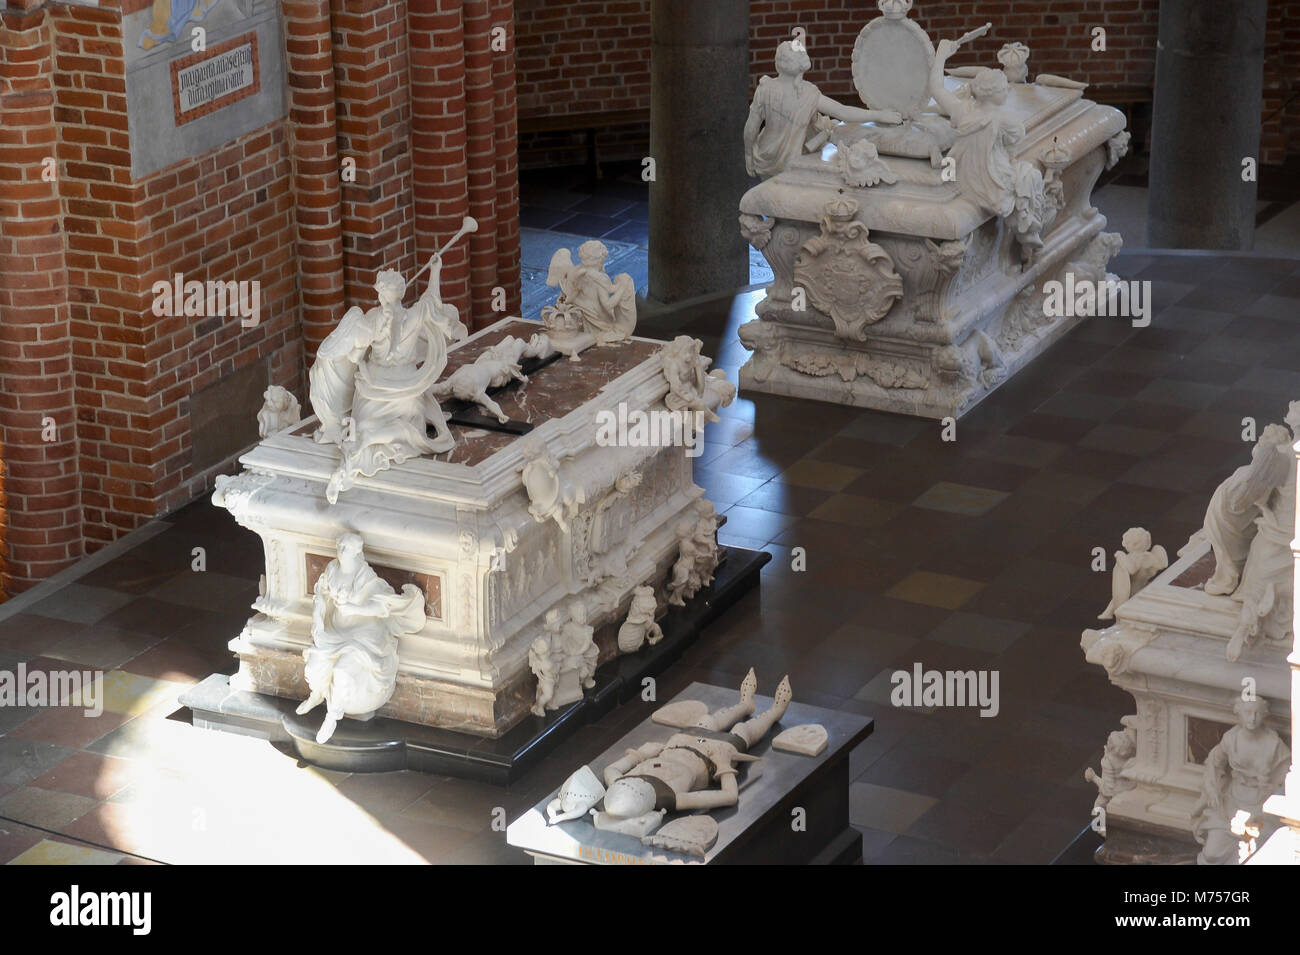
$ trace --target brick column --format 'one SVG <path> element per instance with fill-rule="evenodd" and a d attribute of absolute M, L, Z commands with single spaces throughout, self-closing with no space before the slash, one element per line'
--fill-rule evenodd
<path fill-rule="evenodd" d="M 408 0 L 411 107 L 411 151 L 414 161 L 413 182 L 417 265 L 423 265 L 458 228 L 469 211 L 465 83 L 466 72 L 462 0 Z M 469 243 L 461 241 L 448 253 L 442 270 L 441 289 L 443 299 L 457 306 L 468 325 L 473 319 L 469 289 Z"/>
<path fill-rule="evenodd" d="M 506 305 L 509 314 L 518 314 L 521 307 L 517 107 L 515 62 L 516 58 L 513 0 L 493 0 L 493 26 L 505 27 L 505 51 L 493 51 L 493 74 L 495 137 L 495 158 L 497 283 L 506 289 Z"/>
<path fill-rule="evenodd" d="M 478 221 L 478 231 L 469 237 L 471 303 L 476 327 L 490 322 L 492 293 L 498 278 L 497 233 L 497 190 L 496 179 L 497 153 L 493 51 L 490 47 L 494 16 L 493 0 L 464 0 L 463 11 L 465 58 L 464 88 L 466 116 L 466 150 L 468 213 Z"/>
<path fill-rule="evenodd" d="M 42 177 L 45 159 L 57 155 L 53 87 L 53 30 L 49 13 L 43 8 L 27 14 L 6 13 L 0 23 L 0 148 L 6 157 L 0 183 L 0 349 L 0 594 L 10 597 L 72 562 L 82 553 L 77 457 L 77 431 L 69 308 L 58 183 Z"/>
<path fill-rule="evenodd" d="M 303 344 L 308 361 L 342 314 L 344 303 L 341 196 L 336 117 L 334 71 L 329 0 L 284 0 L 286 60 L 290 93 L 290 118 L 293 132 L 294 182 L 298 256 L 301 279 Z"/>
<path fill-rule="evenodd" d="M 334 78 L 340 160 L 349 159 L 355 163 L 355 180 L 342 182 L 344 281 L 348 304 L 374 305 L 373 278 L 380 269 L 393 268 L 409 276 L 415 268 L 414 217 L 411 183 L 410 108 L 406 2 L 397 0 L 332 0 Z"/>

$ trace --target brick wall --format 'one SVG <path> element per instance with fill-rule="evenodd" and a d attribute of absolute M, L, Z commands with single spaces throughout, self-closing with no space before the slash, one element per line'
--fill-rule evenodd
<path fill-rule="evenodd" d="M 270 359 L 271 383 L 285 385 L 301 396 L 303 379 L 299 273 L 301 264 L 294 212 L 293 168 L 287 124 L 278 122 L 240 137 L 222 148 L 163 170 L 138 183 L 144 197 L 135 210 L 142 227 L 139 267 L 144 298 L 137 304 L 142 321 L 144 363 L 140 373 L 147 392 L 129 431 L 107 435 L 110 446 L 130 441 L 133 456 L 149 462 L 148 482 L 136 482 L 134 499 L 112 499 L 103 506 L 112 520 L 133 509 L 135 500 L 144 516 L 165 513 L 203 493 L 213 474 L 192 471 L 189 423 L 190 396 L 255 361 Z M 260 281 L 261 307 L 258 325 L 244 329 L 238 317 L 153 316 L 153 282 L 170 279 L 179 271 L 187 280 Z M 83 500 L 89 523 L 100 500 L 87 493 Z"/>
<path fill-rule="evenodd" d="M 499 51 L 489 43 L 493 26 L 513 27 L 512 0 L 377 0 L 284 0 L 289 116 L 136 181 L 131 175 L 120 0 L 93 7 L 25 0 L 0 8 L 0 371 L 0 598 L 13 594 L 138 525 L 200 496 L 231 462 L 195 472 L 190 417 L 193 394 L 258 362 L 306 402 L 305 366 L 348 304 L 374 305 L 374 272 L 389 266 L 409 274 L 472 213 L 481 230 L 449 255 L 442 290 L 472 328 L 500 317 L 491 307 L 494 288 L 505 287 L 508 308 L 519 307 L 519 265 L 513 38 Z M 244 329 L 238 317 L 155 316 L 153 285 L 179 274 L 187 281 L 260 282 L 260 322 Z M 42 177 L 49 156 L 58 176 Z M 346 158 L 356 175 L 339 175 Z"/>
<path fill-rule="evenodd" d="M 1055 73 L 1089 81 L 1095 94 L 1119 87 L 1153 87 L 1159 0 L 996 0 L 992 2 L 936 2 L 921 0 L 910 15 L 934 38 L 954 37 L 992 20 L 992 35 L 970 43 L 953 62 L 995 64 L 995 52 L 1005 42 L 1019 40 L 1031 47 L 1030 73 Z M 520 116 L 603 110 L 648 109 L 650 73 L 650 0 L 628 0 L 606 3 L 589 0 L 559 4 L 544 0 L 516 0 L 518 43 L 518 92 Z M 772 72 L 775 48 L 797 25 L 806 28 L 813 67 L 807 77 L 829 95 L 856 104 L 851 74 L 852 47 L 861 28 L 877 14 L 874 4 L 860 0 L 751 0 L 751 83 Z M 1269 53 L 1266 71 L 1266 118 L 1300 90 L 1300 0 L 1272 0 L 1269 5 Z M 1265 162 L 1281 162 L 1286 151 L 1300 155 L 1299 97 L 1266 124 L 1262 156 Z M 527 140 L 523 159 L 528 166 L 581 160 L 581 134 L 546 134 Z M 636 158 L 649 140 L 644 131 L 613 130 L 601 136 L 602 154 L 614 158 Z M 1105 53 L 1091 51 L 1092 27 L 1103 26 L 1108 33 Z"/>
<path fill-rule="evenodd" d="M 44 160 L 55 153 L 55 23 L 46 10 L 10 14 L 0 21 L 0 209 L 0 449 L 0 588 L 8 589 L 11 581 L 40 578 L 82 554 L 70 311 L 58 184 L 43 177 Z"/>

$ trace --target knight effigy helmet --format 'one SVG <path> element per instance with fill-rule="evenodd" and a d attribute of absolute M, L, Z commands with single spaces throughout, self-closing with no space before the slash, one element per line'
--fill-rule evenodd
<path fill-rule="evenodd" d="M 548 826 L 585 816 L 588 811 L 596 806 L 605 795 L 606 789 L 588 765 L 584 765 L 565 781 L 556 797 L 547 805 Z"/>

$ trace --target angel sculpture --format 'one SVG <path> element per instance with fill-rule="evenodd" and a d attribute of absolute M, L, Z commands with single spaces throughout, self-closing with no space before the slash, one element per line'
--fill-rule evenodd
<path fill-rule="evenodd" d="M 297 423 L 301 417 L 301 410 L 297 398 L 283 386 L 273 385 L 264 392 L 264 403 L 257 415 L 259 438 L 265 438 Z"/>
<path fill-rule="evenodd" d="M 548 286 L 559 287 L 561 291 L 554 307 L 543 310 L 543 318 L 553 327 L 562 327 L 566 320 L 579 320 L 582 326 L 581 332 L 592 335 L 595 343 L 606 344 L 624 341 L 633 334 L 637 318 L 634 280 L 626 272 L 610 278 L 604 270 L 609 249 L 596 239 L 584 243 L 578 248 L 579 264 L 574 264 L 568 249 L 558 249 L 552 257 L 546 282 Z M 557 342 L 563 352 L 570 352 Z"/>
<path fill-rule="evenodd" d="M 385 269 L 376 276 L 375 287 L 379 305 L 366 312 L 355 306 L 347 311 L 336 329 L 322 342 L 309 375 L 311 404 L 321 425 L 313 436 L 317 442 L 338 444 L 342 452 L 340 463 L 329 482 L 325 495 L 331 504 L 361 475 L 368 476 L 420 454 L 448 452 L 455 442 L 436 400 L 428 393 L 446 366 L 448 344 L 463 339 L 468 333 L 455 306 L 440 299 L 440 278 L 444 254 L 462 235 L 477 229 L 477 222 L 467 217 L 460 231 L 427 264 L 430 274 L 427 289 L 412 309 L 402 306 L 407 284 L 399 273 Z M 433 425 L 437 436 L 428 439 L 425 423 Z"/>
<path fill-rule="evenodd" d="M 544 358 L 553 351 L 546 335 L 533 335 L 527 343 L 511 336 L 488 348 L 470 364 L 464 365 L 433 387 L 431 393 L 439 401 L 455 398 L 475 404 L 496 417 L 501 424 L 507 423 L 510 419 L 488 394 L 489 389 L 503 387 L 515 379 L 526 384 L 528 380 L 522 372 L 521 363 L 524 358 Z"/>
<path fill-rule="evenodd" d="M 673 413 L 696 412 L 712 423 L 721 420 L 713 408 L 728 406 L 735 397 L 736 388 L 727 381 L 723 369 L 708 370 L 711 359 L 702 355 L 703 342 L 682 334 L 661 348 L 663 372 L 669 386 L 669 392 L 664 399 L 665 404 Z"/>
<path fill-rule="evenodd" d="M 877 147 L 866 139 L 860 140 L 845 148 L 839 149 L 836 154 L 836 166 L 846 184 L 860 188 L 870 187 L 882 182 L 889 184 L 897 183 L 897 177 L 879 155 Z"/>
<path fill-rule="evenodd" d="M 389 700 L 395 688 L 398 666 L 398 637 L 420 631 L 426 620 L 424 595 L 412 583 L 404 586 L 400 595 L 370 567 L 364 557 L 362 537 L 349 532 L 338 539 L 337 558 L 328 565 L 315 584 L 312 623 L 313 645 L 304 651 L 304 673 L 311 695 L 295 711 L 302 715 L 324 702 L 327 714 L 316 738 L 318 743 L 327 743 L 344 715 L 366 720 Z"/>
<path fill-rule="evenodd" d="M 1295 526 L 1297 495 L 1297 467 L 1292 447 L 1300 427 L 1300 403 L 1292 403 L 1286 421 L 1290 428 L 1275 424 L 1265 427 L 1265 443 L 1274 445 L 1269 470 L 1275 477 L 1270 481 L 1273 485 L 1258 501 L 1259 515 L 1255 520 L 1256 529 L 1242 568 L 1240 584 L 1232 594 L 1233 599 L 1241 602 L 1237 625 L 1226 649 L 1226 660 L 1235 662 L 1244 650 L 1264 640 L 1289 646 L 1292 640 L 1294 595 L 1294 559 L 1290 548 Z"/>
<path fill-rule="evenodd" d="M 1084 778 L 1095 785 L 1099 791 L 1094 803 L 1094 809 L 1104 809 L 1115 795 L 1135 788 L 1136 784 L 1133 780 L 1125 778 L 1122 774 L 1135 758 L 1137 745 L 1135 723 L 1137 718 L 1130 716 L 1122 719 L 1124 729 L 1111 732 L 1105 745 L 1100 774 L 1090 767 L 1085 769 Z"/>
<path fill-rule="evenodd" d="M 1215 491 L 1206 512 L 1202 528 L 1196 532 L 1181 551 L 1180 555 L 1202 541 L 1209 541 L 1215 560 L 1215 571 L 1203 587 L 1207 594 L 1228 595 L 1237 590 L 1242 571 L 1257 530 L 1256 522 L 1261 515 L 1260 503 L 1266 501 L 1275 489 L 1285 485 L 1288 471 L 1295 466 L 1288 460 L 1290 439 L 1287 429 L 1278 425 L 1269 425 L 1261 433 L 1251 453 L 1251 463 L 1238 468 Z"/>
<path fill-rule="evenodd" d="M 556 709 L 582 699 L 583 690 L 595 687 L 594 675 L 598 664 L 599 649 L 594 641 L 594 629 L 587 624 L 586 608 L 580 600 L 575 600 L 567 608 L 567 618 L 561 609 L 553 608 L 547 612 L 543 626 L 544 635 L 535 639 L 528 653 L 529 666 L 539 682 L 532 711 L 536 716 L 544 716 L 546 711 Z"/>
<path fill-rule="evenodd" d="M 693 534 L 697 549 L 695 573 L 699 578 L 702 586 L 709 586 L 713 581 L 720 557 L 717 539 L 718 521 L 715 507 L 712 502 L 705 499 L 697 501 L 696 507 L 699 514 Z"/>
<path fill-rule="evenodd" d="M 930 73 L 930 90 L 935 102 L 951 119 L 957 138 L 948 154 L 959 171 L 958 184 L 962 194 L 985 214 L 1009 219 L 1027 261 L 1043 246 L 1041 234 L 1045 207 L 1043 176 L 1034 164 L 1012 159 L 1011 150 L 1026 137 L 1025 127 L 1008 119 L 1002 109 L 1011 90 L 1007 74 L 1002 70 L 977 68 L 962 96 L 947 89 L 943 75 L 947 62 L 964 44 L 988 31 L 987 25 L 956 40 L 942 39 L 938 45 Z"/>
<path fill-rule="evenodd" d="M 1112 599 L 1098 619 L 1105 620 L 1113 619 L 1117 609 L 1144 587 L 1154 577 L 1168 566 L 1168 556 L 1163 546 L 1152 546 L 1151 534 L 1143 528 L 1135 527 L 1126 531 L 1121 540 L 1124 550 L 1115 552 L 1115 563 L 1112 575 Z"/>

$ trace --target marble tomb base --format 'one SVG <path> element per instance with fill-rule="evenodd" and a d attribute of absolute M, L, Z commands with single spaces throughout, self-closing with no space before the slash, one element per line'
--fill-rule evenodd
<path fill-rule="evenodd" d="M 563 358 L 537 370 L 526 386 L 512 385 L 493 395 L 510 420 L 526 424 L 523 434 L 451 424 L 457 445 L 447 453 L 416 458 L 359 481 L 330 506 L 324 492 L 340 456 L 336 446 L 313 442 L 314 418 L 266 438 L 241 458 L 242 474 L 219 481 L 214 501 L 264 540 L 266 570 L 263 591 L 245 628 L 229 645 L 240 661 L 228 689 L 295 702 L 307 698 L 302 652 L 311 645 L 312 591 L 342 532 L 360 533 L 370 565 L 396 589 L 413 582 L 427 597 L 424 629 L 400 639 L 397 689 L 374 717 L 489 740 L 502 739 L 528 719 L 537 689 L 527 653 L 552 608 L 567 613 L 580 602 L 600 651 L 598 676 L 618 655 L 616 637 L 636 585 L 653 585 L 664 609 L 664 583 L 678 554 L 677 525 L 708 507 L 692 477 L 692 460 L 682 442 L 629 447 L 599 439 L 601 413 L 664 412 L 669 388 L 663 372 L 662 342 L 636 338 L 588 349 L 577 363 Z M 446 375 L 508 335 L 526 339 L 544 330 L 537 322 L 506 318 L 450 349 Z M 532 465 L 552 476 L 556 499 L 539 503 L 523 478 Z M 757 583 L 759 560 L 745 552 L 727 586 L 742 589 Z M 221 707 L 204 704 L 212 723 Z"/>

